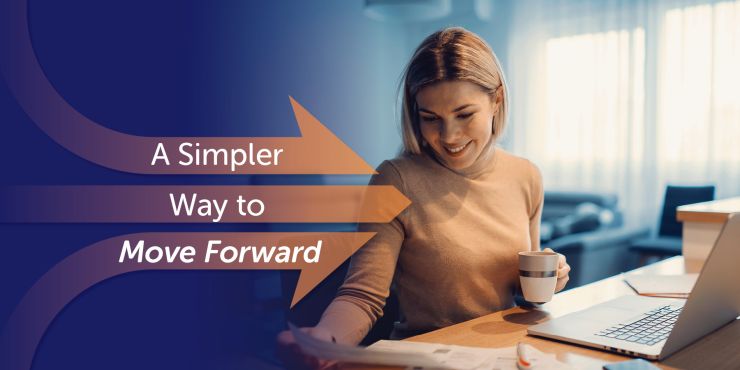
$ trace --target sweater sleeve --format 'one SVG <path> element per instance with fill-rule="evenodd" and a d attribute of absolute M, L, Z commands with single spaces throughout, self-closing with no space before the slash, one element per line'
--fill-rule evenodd
<path fill-rule="evenodd" d="M 532 163 L 532 176 L 531 189 L 532 203 L 535 208 L 530 211 L 530 223 L 529 228 L 530 232 L 531 250 L 536 251 L 540 250 L 540 226 L 542 214 L 542 210 L 544 201 L 544 193 L 542 175 L 538 168 Z"/>
<path fill-rule="evenodd" d="M 324 312 L 318 326 L 328 330 L 338 342 L 352 345 L 359 344 L 382 314 L 394 274 L 400 250 L 405 236 L 403 224 L 400 219 L 404 212 L 389 223 L 383 224 L 361 224 L 358 230 L 378 233 L 369 242 L 358 250 L 351 258 L 348 273 L 335 298 Z M 370 185 L 393 185 L 400 191 L 405 193 L 402 180 L 398 171 L 390 162 L 385 161 L 378 167 L 377 172 L 370 180 Z"/>

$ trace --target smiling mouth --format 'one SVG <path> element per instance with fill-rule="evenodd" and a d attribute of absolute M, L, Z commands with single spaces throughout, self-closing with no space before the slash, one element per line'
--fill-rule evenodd
<path fill-rule="evenodd" d="M 456 146 L 451 146 L 443 145 L 444 148 L 446 152 L 449 156 L 456 157 L 461 156 L 472 141 L 470 141 L 462 145 Z"/>

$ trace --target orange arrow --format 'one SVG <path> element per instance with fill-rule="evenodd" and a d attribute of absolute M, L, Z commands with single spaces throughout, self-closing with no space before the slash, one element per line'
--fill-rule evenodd
<path fill-rule="evenodd" d="M 363 186 L 342 186 L 332 185 L 310 186 L 161 186 L 131 186 L 113 185 L 109 186 L 48 186 L 8 187 L 0 188 L 0 222 L 101 223 L 266 223 L 270 222 L 293 223 L 388 223 L 409 205 L 411 201 L 391 185 Z"/>
<path fill-rule="evenodd" d="M 63 260 L 43 275 L 25 295 L 11 316 L 3 332 L 1 341 L 3 369 L 13 370 L 30 369 L 35 350 L 47 327 L 59 312 L 74 298 L 97 283 L 112 277 L 133 271 L 152 270 L 203 270 L 300 269 L 301 273 L 291 304 L 291 308 L 329 274 L 372 237 L 374 233 L 328 233 L 147 233 L 123 235 L 102 241 L 84 248 Z M 322 241 L 319 262 L 307 263 L 299 258 L 296 263 L 277 263 L 273 257 L 272 262 L 235 261 L 228 263 L 219 255 L 212 255 L 209 263 L 205 262 L 209 244 L 219 241 L 217 250 L 222 251 L 228 246 L 242 247 L 247 246 L 267 247 L 274 246 L 303 246 L 316 243 Z M 174 256 L 171 263 L 162 258 L 157 262 L 149 262 L 143 257 L 142 262 L 127 257 L 120 263 L 126 240 L 131 246 L 143 242 L 142 250 L 167 247 Z M 178 256 L 174 251 L 177 246 L 183 248 L 189 246 L 193 248 L 192 262 L 183 262 L 183 252 Z M 157 253 L 149 253 L 150 258 L 156 258 Z M 231 258 L 226 252 L 225 259 Z"/>
<path fill-rule="evenodd" d="M 120 158 L 119 166 L 135 167 L 132 172 L 142 173 L 193 174 L 374 174 L 375 170 L 338 138 L 307 110 L 290 96 L 290 100 L 302 137 L 262 138 L 192 138 L 182 137 L 150 138 L 136 137 L 140 141 L 145 141 L 134 154 L 131 149 L 125 149 L 125 153 L 130 154 L 129 158 Z M 160 144 L 169 157 L 167 163 L 162 159 L 153 160 Z"/>
<path fill-rule="evenodd" d="M 36 125 L 56 142 L 78 156 L 102 166 L 126 172 L 146 174 L 371 174 L 375 171 L 363 160 L 291 97 L 290 100 L 303 137 L 267 138 L 220 137 L 169 137 L 161 138 L 130 135 L 109 129 L 85 116 L 70 105 L 56 90 L 46 77 L 36 57 L 30 38 L 26 0 L 14 0 L 1 3 L 0 10 L 0 23 L 3 27 L 0 37 L 0 67 L 8 87 L 20 105 Z M 196 166 L 196 149 L 210 150 L 210 162 Z M 168 160 L 153 161 L 160 146 L 164 147 Z M 243 160 L 244 164 L 234 167 L 233 163 Z M 187 166 L 179 162 L 189 163 L 189 157 L 193 162 Z M 181 148 L 192 157 L 180 152 Z M 201 158 L 209 156 L 203 152 Z"/>

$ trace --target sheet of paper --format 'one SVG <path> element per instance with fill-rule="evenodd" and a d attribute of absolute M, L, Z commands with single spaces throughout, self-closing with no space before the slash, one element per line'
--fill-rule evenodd
<path fill-rule="evenodd" d="M 379 348 L 375 349 L 368 347 L 361 347 L 351 346 L 328 342 L 315 338 L 301 331 L 293 325 L 289 324 L 290 329 L 294 337 L 296 342 L 303 352 L 316 357 L 324 359 L 355 363 L 381 365 L 397 366 L 418 367 L 428 369 L 450 369 L 450 368 L 436 361 L 434 357 L 426 353 L 397 351 L 390 351 L 386 349 Z"/>
<path fill-rule="evenodd" d="M 517 370 L 516 361 L 516 347 L 496 348 L 485 348 L 403 341 L 379 341 L 369 347 L 395 352 L 411 352 L 429 354 L 438 362 L 452 368 L 463 370 Z M 552 370 L 569 369 L 569 366 L 558 361 L 554 355 L 544 353 L 529 345 L 528 350 L 533 369 L 542 370 Z M 425 370 L 434 369 L 430 367 L 421 367 Z"/>
<path fill-rule="evenodd" d="M 647 275 L 641 274 L 639 275 L 628 275 L 624 277 L 625 282 L 631 286 L 638 294 L 645 295 L 684 298 L 688 297 L 696 281 L 698 274 L 666 275 Z"/>
<path fill-rule="evenodd" d="M 381 340 L 368 347 L 372 349 L 380 349 L 391 352 L 420 353 L 431 356 L 436 361 L 441 364 L 456 369 L 477 369 L 493 355 L 490 349 L 484 348 L 468 347 L 447 345 L 432 343 L 424 343 L 404 341 L 399 341 Z"/>

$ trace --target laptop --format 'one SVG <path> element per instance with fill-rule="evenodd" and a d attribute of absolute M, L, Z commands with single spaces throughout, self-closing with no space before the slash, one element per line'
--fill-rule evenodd
<path fill-rule="evenodd" d="M 737 265 L 740 260 L 740 213 L 730 216 L 724 225 L 690 295 L 687 300 L 628 295 L 530 327 L 528 334 L 597 348 L 628 355 L 654 360 L 662 360 L 711 332 L 737 319 L 740 314 L 740 270 Z"/>

